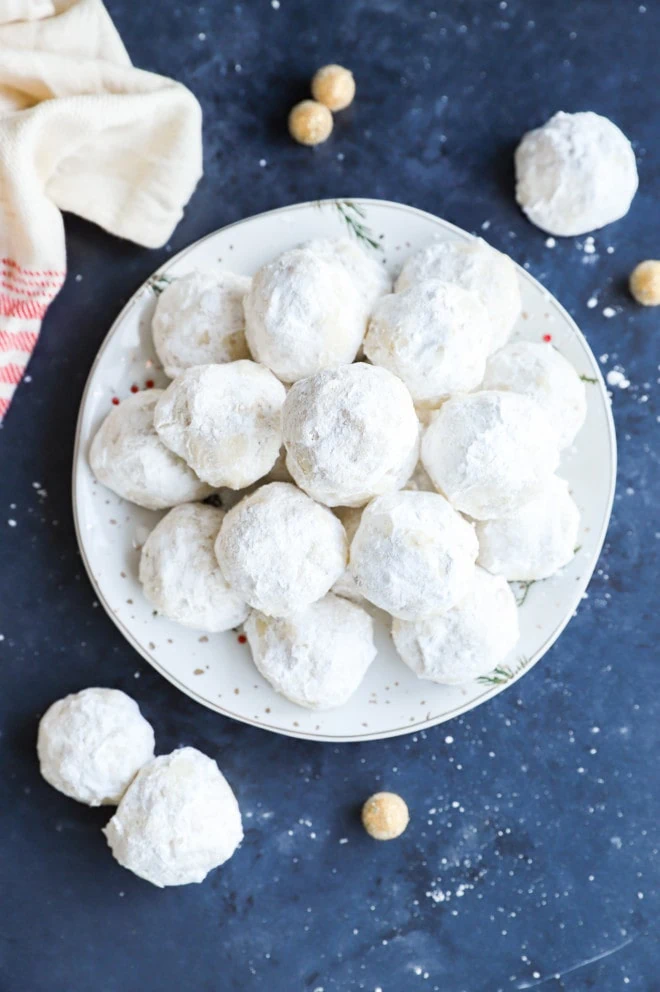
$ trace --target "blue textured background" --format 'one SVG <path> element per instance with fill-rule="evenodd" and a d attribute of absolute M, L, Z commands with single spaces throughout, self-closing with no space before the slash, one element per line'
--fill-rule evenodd
<path fill-rule="evenodd" d="M 137 992 L 147 990 L 310 992 L 494 992 L 525 989 L 653 992 L 660 989 L 658 736 L 660 723 L 656 551 L 659 545 L 657 414 L 660 312 L 636 307 L 625 292 L 626 277 L 637 260 L 660 255 L 659 2 L 627 0 L 465 0 L 353 0 L 337 2 L 205 0 L 204 6 L 110 0 L 109 8 L 136 64 L 183 80 L 204 104 L 206 174 L 167 250 L 152 253 L 111 238 L 76 218 L 68 218 L 69 276 L 45 323 L 39 346 L 0 435 L 0 555 L 1 575 L 0 992 Z M 619 364 L 631 385 L 612 390 L 620 453 L 619 484 L 608 541 L 587 598 L 557 645 L 518 685 L 483 707 L 433 731 L 392 741 L 335 747 L 286 740 L 223 719 L 188 700 L 143 664 L 95 602 L 74 542 L 69 487 L 74 426 L 85 378 L 102 337 L 124 301 L 167 255 L 216 227 L 269 208 L 311 198 L 352 194 L 406 201 L 474 231 L 489 221 L 486 237 L 529 268 L 573 312 L 607 371 Z M 55 698 L 90 684 L 117 686 L 133 694 L 155 727 L 160 751 L 188 742 L 217 757 L 239 796 L 245 819 L 246 841 L 232 861 L 202 885 L 160 892 L 115 865 L 99 830 L 109 813 L 79 806 L 50 789 L 39 777 L 34 746 L 38 717 Z M 557 110 L 591 109 L 609 115 L 633 139 L 642 185 L 627 218 L 595 235 L 595 252 L 585 255 L 582 239 L 558 240 L 555 248 L 519 214 L 513 199 L 511 153 L 521 134 Z M 338 60 L 354 69 L 359 93 L 354 107 L 337 118 L 333 139 L 313 152 L 287 140 L 285 116 L 318 65 Z M 379 845 L 364 836 L 356 816 L 361 800 L 382 786 L 403 793 L 412 811 L 411 827 L 399 842 Z"/>

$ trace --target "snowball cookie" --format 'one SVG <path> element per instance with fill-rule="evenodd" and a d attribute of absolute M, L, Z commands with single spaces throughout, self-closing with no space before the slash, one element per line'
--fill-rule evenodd
<path fill-rule="evenodd" d="M 371 312 L 376 301 L 385 294 L 391 292 L 392 281 L 384 265 L 366 251 L 353 239 L 347 237 L 334 240 L 328 239 L 317 239 L 307 242 L 302 246 L 317 254 L 340 263 L 352 279 L 364 303 L 367 313 Z"/>
<path fill-rule="evenodd" d="M 358 589 L 348 565 L 342 574 L 333 585 L 331 591 L 336 595 L 341 596 L 357 603 L 364 603 L 364 598 Z M 362 515 L 363 507 L 337 507 L 334 512 L 343 525 L 349 547 L 358 528 Z"/>
<path fill-rule="evenodd" d="M 437 493 L 402 491 L 379 496 L 367 505 L 350 547 L 349 566 L 359 591 L 371 602 L 397 617 L 411 620 L 450 609 L 468 593 L 473 580 L 478 543 L 473 526 L 461 517 L 449 504 L 445 498 Z"/>
<path fill-rule="evenodd" d="M 413 621 L 394 619 L 392 633 L 395 646 L 403 661 L 421 678 L 448 685 L 463 683 L 484 675 L 500 664 L 514 647 L 519 637 L 518 614 L 515 599 L 505 579 L 477 567 L 470 590 L 465 598 L 454 608 L 444 613 Z"/>
<path fill-rule="evenodd" d="M 37 745 L 41 774 L 49 784 L 69 797 L 91 806 L 114 804 L 118 802 L 140 768 L 154 756 L 154 733 L 152 727 L 143 717 L 136 702 L 120 690 L 101 688 L 89 688 L 65 697 L 52 704 L 40 721 Z"/>
<path fill-rule="evenodd" d="M 200 477 L 215 487 L 244 488 L 265 475 L 275 465 L 281 446 L 281 412 L 286 393 L 281 383 L 267 368 L 248 359 L 224 364 L 197 366 L 186 370 L 167 388 L 156 406 L 154 423 L 159 436 L 165 445 L 183 458 Z"/>
<path fill-rule="evenodd" d="M 97 480 L 124 499 L 151 510 L 165 509 L 181 503 L 205 498 L 212 492 L 211 487 L 199 479 L 189 466 L 162 443 L 154 427 L 154 409 L 164 390 L 153 389 L 131 395 L 111 410 L 96 434 L 91 445 L 89 459 L 91 468 Z"/>
<path fill-rule="evenodd" d="M 353 361 L 361 344 L 365 329 L 365 309 L 352 278 L 341 263 L 306 248 L 298 248 L 284 253 L 258 270 L 244 301 L 247 340 L 253 356 L 273 371 L 283 382 L 290 383 L 313 374 L 321 369 Z"/>
<path fill-rule="evenodd" d="M 541 493 L 511 517 L 478 522 L 476 528 L 479 541 L 479 554 L 478 563 L 492 573 L 504 576 L 509 581 L 516 580 L 525 581 L 543 579 L 553 575 L 574 557 L 581 514 L 569 492 L 567 481 L 553 475 Z"/>
<path fill-rule="evenodd" d="M 287 452 L 287 466 L 296 483 L 316 500 L 330 506 L 360 506 L 374 496 L 403 485 L 414 469 L 419 440 L 419 426 L 410 394 L 404 384 L 388 370 L 363 363 L 356 363 L 335 369 L 326 370 L 295 384 L 288 393 L 283 412 L 283 437 Z"/>
<path fill-rule="evenodd" d="M 175 280 L 165 288 L 158 299 L 152 323 L 152 332 L 155 349 L 167 375 L 173 379 L 190 366 L 228 362 L 250 357 L 244 333 L 243 299 L 251 284 L 251 279 L 228 271 L 215 274 L 202 271 L 194 271 Z"/>
<path fill-rule="evenodd" d="M 482 386 L 485 390 L 501 390 L 524 394 L 539 404 L 549 418 L 558 434 L 561 449 L 572 443 L 585 420 L 587 407 L 585 386 L 571 364 L 549 343 L 518 341 L 505 346 L 489 358 Z"/>
<path fill-rule="evenodd" d="M 490 519 L 511 515 L 540 493 L 559 463 L 559 451 L 557 435 L 546 414 L 532 399 L 516 393 L 497 391 L 457 395 L 444 403 L 425 432 L 422 442 L 422 462 L 436 488 L 442 492 L 454 507 L 476 519 Z"/>
<path fill-rule="evenodd" d="M 560 236 L 580 235 L 602 227 L 626 215 L 638 186 L 638 178 L 635 157 L 631 144 L 619 128 L 607 118 L 591 112 L 567 113 L 559 112 L 539 128 L 526 133 L 515 152 L 516 199 L 532 223 L 546 232 Z"/>
<path fill-rule="evenodd" d="M 324 596 L 343 572 L 347 561 L 347 540 L 342 524 L 332 512 L 316 503 L 293 485 L 286 483 L 269 483 L 245 498 L 226 514 L 215 545 L 216 554 L 226 579 L 234 590 L 251 606 L 270 616 L 289 616 Z"/>
<path fill-rule="evenodd" d="M 396 292 L 401 292 L 416 283 L 429 279 L 437 279 L 457 285 L 478 297 L 485 307 L 491 322 L 491 342 L 488 350 L 493 351 L 500 347 L 508 340 L 512 329 L 521 312 L 521 300 L 518 278 L 515 266 L 510 257 L 493 248 L 481 239 L 475 238 L 467 242 L 459 241 L 435 241 L 415 253 L 406 261 L 395 285 Z"/>
<path fill-rule="evenodd" d="M 317 710 L 329 709 L 344 704 L 357 689 L 377 652 L 374 644 L 372 618 L 359 606 L 335 595 L 329 594 L 286 619 L 269 617 L 253 610 L 244 627 L 256 667 L 274 689 L 298 705 Z"/>
<path fill-rule="evenodd" d="M 364 352 L 372 363 L 386 368 L 404 381 L 416 404 L 435 407 L 453 393 L 473 390 L 481 383 L 492 336 L 491 322 L 483 303 L 473 294 L 456 285 L 433 279 L 413 284 L 407 290 L 381 297 L 372 313 L 364 343 Z"/>
<path fill-rule="evenodd" d="M 214 550 L 214 545 L 225 513 L 220 509 L 202 504 L 191 503 L 174 508 L 157 525 L 147 538 L 141 553 L 139 576 L 146 597 L 161 615 L 189 627 L 210 632 L 220 632 L 236 627 L 245 620 L 249 611 L 247 605 L 228 585 L 220 568 Z"/>
<path fill-rule="evenodd" d="M 156 757 L 141 770 L 127 791 L 116 812 L 103 831 L 114 856 L 120 864 L 158 887 L 202 882 L 208 873 L 231 857 L 243 838 L 240 810 L 233 792 L 214 760 L 192 747 L 183 747 L 170 754 Z"/>

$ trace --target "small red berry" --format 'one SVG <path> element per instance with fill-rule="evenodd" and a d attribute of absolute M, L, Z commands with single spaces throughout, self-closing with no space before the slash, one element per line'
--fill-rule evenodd
<path fill-rule="evenodd" d="M 130 388 L 131 393 L 136 393 L 139 391 L 139 387 L 135 384 L 133 384 Z"/>
<path fill-rule="evenodd" d="M 146 389 L 150 389 L 154 387 L 154 382 L 152 379 L 148 379 L 145 383 L 145 387 Z"/>
<path fill-rule="evenodd" d="M 550 342 L 552 339 L 552 335 L 547 333 L 543 335 L 543 341 L 546 342 Z"/>
<path fill-rule="evenodd" d="M 119 398 L 115 397 L 113 397 L 111 401 L 113 405 L 119 405 L 120 401 Z"/>
<path fill-rule="evenodd" d="M 243 644 L 247 642 L 247 638 L 245 634 L 240 634 L 237 639 L 239 643 Z"/>

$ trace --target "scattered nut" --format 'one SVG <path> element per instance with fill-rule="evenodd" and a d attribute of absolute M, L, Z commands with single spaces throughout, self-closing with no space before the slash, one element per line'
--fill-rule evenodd
<path fill-rule="evenodd" d="M 409 821 L 409 814 L 407 806 L 404 800 L 396 794 L 387 792 L 373 794 L 362 806 L 362 823 L 368 834 L 375 839 L 383 841 L 394 839 L 404 833 Z"/>
<path fill-rule="evenodd" d="M 660 305 L 660 260 L 646 260 L 638 264 L 631 274 L 629 281 L 630 292 L 637 302 L 645 306 L 655 306 Z"/>
<path fill-rule="evenodd" d="M 329 109 L 322 104 L 313 100 L 304 100 L 292 108 L 288 120 L 289 131 L 292 137 L 298 142 L 305 145 L 312 146 L 322 143 L 327 139 L 332 131 L 333 125 L 332 115 Z"/>
<path fill-rule="evenodd" d="M 355 95 L 355 81 L 352 73 L 348 69 L 336 64 L 330 64 L 319 69 L 315 74 L 312 80 L 312 93 L 315 99 L 334 112 L 342 110 L 351 104 Z"/>

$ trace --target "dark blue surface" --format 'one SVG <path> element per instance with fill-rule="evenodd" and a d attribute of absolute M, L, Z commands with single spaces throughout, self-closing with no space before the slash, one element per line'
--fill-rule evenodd
<path fill-rule="evenodd" d="M 631 386 L 613 389 L 621 465 L 614 514 L 602 561 L 578 615 L 546 658 L 515 687 L 469 715 L 426 733 L 382 743 L 335 746 L 285 740 L 223 719 L 185 698 L 142 662 L 96 604 L 75 545 L 69 488 L 74 426 L 85 378 L 100 341 L 124 301 L 167 255 L 119 242 L 77 219 L 68 218 L 69 277 L 47 317 L 37 351 L 0 434 L 0 626 L 2 779 L 0 785 L 0 992 L 137 992 L 141 990 L 462 992 L 660 990 L 658 745 L 660 677 L 657 654 L 659 312 L 636 307 L 625 292 L 626 277 L 637 260 L 660 256 L 660 109 L 657 73 L 660 25 L 659 0 L 573 0 L 317 2 L 259 0 L 159 5 L 112 0 L 110 10 L 136 64 L 180 78 L 196 92 L 204 106 L 206 175 L 171 243 L 172 253 L 214 228 L 268 208 L 316 197 L 360 195 L 406 201 L 469 229 L 480 230 L 543 281 L 574 314 L 607 371 L 620 364 Z M 134 695 L 155 727 L 160 752 L 188 742 L 216 757 L 239 795 L 247 837 L 235 859 L 201 886 L 159 891 L 116 866 L 99 831 L 109 813 L 79 806 L 50 789 L 39 777 L 34 745 L 38 717 L 55 698 L 91 684 L 121 687 Z M 610 116 L 634 141 L 642 185 L 628 217 L 595 236 L 595 253 L 585 255 L 581 239 L 558 240 L 555 248 L 519 214 L 512 196 L 511 151 L 522 133 L 558 110 L 592 109 Z M 333 139 L 313 152 L 287 139 L 285 115 L 317 65 L 339 60 L 356 71 L 356 105 L 338 118 Z M 384 787 L 400 792 L 410 804 L 411 825 L 401 841 L 378 845 L 361 832 L 356 810 L 368 793 Z"/>

